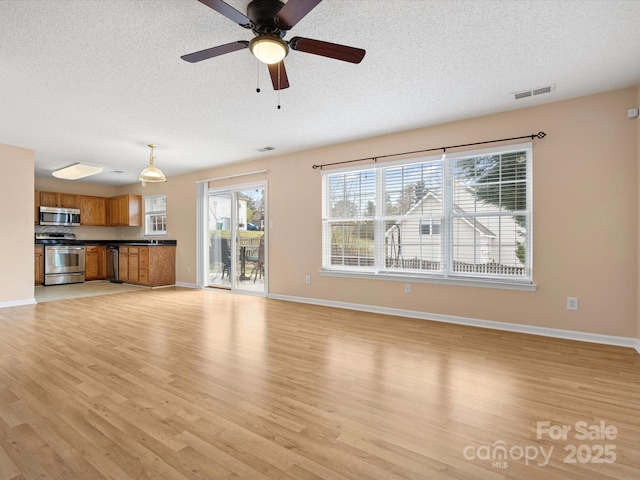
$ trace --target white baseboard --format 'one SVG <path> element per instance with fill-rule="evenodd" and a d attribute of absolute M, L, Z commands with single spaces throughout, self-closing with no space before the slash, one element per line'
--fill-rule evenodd
<path fill-rule="evenodd" d="M 274 294 L 270 294 L 268 298 L 303 303 L 382 314 L 400 316 L 425 320 L 506 331 L 579 341 L 625 347 L 634 348 L 640 353 L 640 340 L 632 337 L 624 337 L 565 330 L 546 327 L 542 327 L 479 319 L 415 311 L 342 302 L 338 302 L 309 298 Z"/>
<path fill-rule="evenodd" d="M 12 301 L 0 302 L 0 308 L 7 308 L 11 307 L 29 305 L 35 304 L 37 303 L 35 299 L 36 298 L 31 298 L 27 299 L 19 300 Z"/>

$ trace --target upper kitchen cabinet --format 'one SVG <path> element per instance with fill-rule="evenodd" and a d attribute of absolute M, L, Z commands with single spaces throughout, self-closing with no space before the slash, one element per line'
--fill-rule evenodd
<path fill-rule="evenodd" d="M 79 195 L 75 194 L 51 192 L 45 192 L 41 191 L 39 194 L 39 206 L 70 208 L 79 208 L 80 204 Z"/>
<path fill-rule="evenodd" d="M 81 225 L 86 226 L 108 226 L 107 217 L 107 198 L 103 197 L 80 195 L 80 215 Z"/>
<path fill-rule="evenodd" d="M 114 226 L 142 226 L 142 197 L 139 195 L 128 194 L 109 198 L 109 225 Z"/>

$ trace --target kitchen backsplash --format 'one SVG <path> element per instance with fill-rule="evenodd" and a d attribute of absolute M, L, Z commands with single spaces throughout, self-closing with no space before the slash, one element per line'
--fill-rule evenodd
<path fill-rule="evenodd" d="M 68 226 L 50 226 L 34 225 L 35 233 L 74 233 L 74 227 Z"/>

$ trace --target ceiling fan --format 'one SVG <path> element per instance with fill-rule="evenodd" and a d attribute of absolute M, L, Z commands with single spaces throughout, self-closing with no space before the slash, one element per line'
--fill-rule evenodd
<path fill-rule="evenodd" d="M 283 40 L 286 34 L 315 7 L 323 0 L 289 0 L 286 4 L 279 0 L 253 0 L 248 4 L 246 16 L 221 0 L 197 0 L 243 27 L 252 30 L 255 36 L 251 41 L 238 41 L 218 46 L 181 56 L 187 62 L 194 63 L 247 48 L 261 61 L 267 64 L 274 90 L 288 89 L 289 84 L 283 60 L 291 49 L 357 64 L 361 62 L 366 52 L 362 49 L 301 37 L 294 37 L 287 41 Z"/>

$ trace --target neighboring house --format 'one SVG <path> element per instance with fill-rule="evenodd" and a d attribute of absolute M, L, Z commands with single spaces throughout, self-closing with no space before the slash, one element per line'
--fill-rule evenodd
<path fill-rule="evenodd" d="M 442 230 L 442 197 L 436 192 L 430 191 L 399 220 L 386 230 L 386 250 L 389 266 L 399 265 L 399 260 L 405 261 L 415 259 L 434 263 L 426 269 L 439 270 L 443 254 L 441 228 Z M 516 255 L 521 228 L 510 215 L 498 217 L 481 217 L 481 221 L 473 218 L 454 218 L 453 223 L 453 261 L 471 264 L 484 264 L 495 263 L 518 267 L 524 267 Z M 457 201 L 453 208 L 456 214 L 466 213 L 459 205 L 474 205 L 475 213 L 496 212 L 497 207 L 476 200 L 472 192 L 465 188 L 456 191 Z"/>
<path fill-rule="evenodd" d="M 231 197 L 227 195 L 211 195 L 209 198 L 209 230 L 229 230 L 231 223 Z M 247 200 L 239 197 L 238 202 L 238 223 L 241 230 L 247 230 Z"/>

